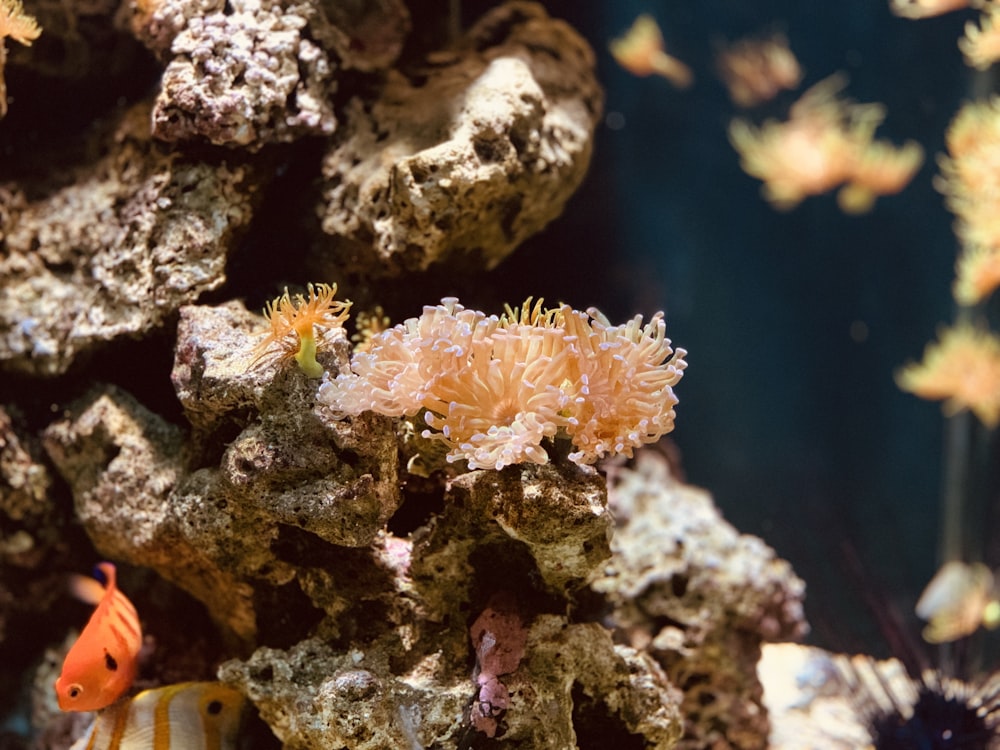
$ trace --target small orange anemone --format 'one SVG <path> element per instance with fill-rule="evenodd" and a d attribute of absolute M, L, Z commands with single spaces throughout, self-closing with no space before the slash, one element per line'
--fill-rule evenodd
<path fill-rule="evenodd" d="M 970 0 L 890 0 L 890 9 L 896 16 L 917 19 L 935 16 L 970 6 Z"/>
<path fill-rule="evenodd" d="M 956 263 L 956 278 L 953 288 L 954 299 L 962 305 L 970 306 L 977 304 L 988 297 L 996 289 L 1000 286 L 1000 247 L 972 244 L 965 244 Z"/>
<path fill-rule="evenodd" d="M 852 167 L 848 182 L 838 194 L 838 204 L 845 213 L 852 214 L 866 213 L 871 209 L 877 197 L 896 194 L 907 186 L 923 163 L 923 148 L 912 140 L 898 148 L 887 142 L 874 141 L 859 155 Z"/>
<path fill-rule="evenodd" d="M 355 319 L 356 333 L 350 338 L 354 344 L 354 351 L 368 351 L 371 347 L 373 337 L 389 328 L 391 321 L 380 305 L 376 305 L 371 311 L 359 311 Z"/>
<path fill-rule="evenodd" d="M 609 48 L 616 61 L 625 69 L 637 76 L 661 75 L 678 88 L 687 88 L 692 82 L 693 76 L 689 67 L 679 60 L 666 53 L 662 34 L 659 27 L 653 17 L 647 14 L 641 14 L 635 21 L 625 35 L 610 42 Z"/>
<path fill-rule="evenodd" d="M 35 18 L 26 14 L 21 0 L 0 0 L 0 118 L 5 117 L 7 110 L 7 98 L 4 74 L 7 52 L 3 39 L 8 37 L 26 46 L 30 46 L 42 31 Z"/>
<path fill-rule="evenodd" d="M 994 1 L 984 6 L 978 27 L 974 22 L 968 22 L 965 27 L 965 36 L 958 41 L 958 45 L 964 57 L 967 64 L 979 70 L 986 70 L 1000 58 L 1000 6 Z"/>
<path fill-rule="evenodd" d="M 918 144 L 911 142 L 898 149 L 887 143 L 874 140 L 874 133 L 886 114 L 881 104 L 859 104 L 838 98 L 837 94 L 845 84 L 844 76 L 828 77 L 812 87 L 790 108 L 789 119 L 783 122 L 768 120 L 759 128 L 738 117 L 730 124 L 730 141 L 741 156 L 741 165 L 747 173 L 764 181 L 762 191 L 766 199 L 779 210 L 790 210 L 806 197 L 824 193 L 842 185 L 846 186 L 839 201 L 846 212 L 859 213 L 870 209 L 876 196 L 896 193 L 908 183 L 922 162 L 924 154 Z"/>
<path fill-rule="evenodd" d="M 781 34 L 774 34 L 770 37 L 742 39 L 720 50 L 716 57 L 716 68 L 729 93 L 734 105 L 741 107 L 751 107 L 773 99 L 781 90 L 797 88 L 802 78 L 802 70 L 795 56 L 789 48 L 787 39 Z"/>
<path fill-rule="evenodd" d="M 900 388 L 927 400 L 943 400 L 946 414 L 951 415 L 968 408 L 990 429 L 1000 423 L 1000 338 L 988 331 L 976 328 L 969 324 L 960 324 L 942 332 L 939 341 L 928 345 L 922 362 L 907 365 L 897 373 L 896 380 Z"/>
<path fill-rule="evenodd" d="M 0 38 L 8 37 L 26 46 L 30 46 L 34 40 L 38 38 L 42 30 L 35 19 L 26 13 L 21 0 L 0 0 Z"/>
<path fill-rule="evenodd" d="M 956 267 L 958 276 L 954 289 L 956 300 L 963 304 L 974 304 L 984 298 L 997 286 L 1000 249 L 1000 98 L 992 97 L 987 100 L 964 104 L 945 133 L 948 155 L 939 159 L 940 175 L 935 184 L 945 196 L 948 207 L 957 217 L 956 232 L 964 248 Z"/>
<path fill-rule="evenodd" d="M 301 294 L 290 295 L 287 288 L 282 295 L 267 303 L 264 313 L 270 324 L 270 329 L 255 348 L 255 363 L 274 357 L 281 359 L 295 359 L 301 369 L 308 377 L 317 378 L 323 376 L 324 370 L 316 359 L 317 345 L 316 330 L 325 331 L 342 328 L 343 322 L 348 318 L 351 301 L 336 301 L 337 284 L 307 284 L 308 298 Z"/>

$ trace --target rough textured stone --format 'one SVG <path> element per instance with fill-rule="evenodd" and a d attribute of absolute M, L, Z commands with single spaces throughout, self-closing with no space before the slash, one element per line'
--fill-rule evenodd
<path fill-rule="evenodd" d="M 139 8 L 132 21 L 136 34 L 168 61 L 153 114 L 153 130 L 156 137 L 171 141 L 203 139 L 215 144 L 259 149 L 265 143 L 291 141 L 305 135 L 332 134 L 337 124 L 334 107 L 339 67 L 373 71 L 394 63 L 410 26 L 406 7 L 397 0 L 384 0 L 378 4 L 291 2 L 276 0 L 243 0 L 217 1 L 165 0 L 145 12 Z"/>
<path fill-rule="evenodd" d="M 121 337 L 141 335 L 161 324 L 165 318 L 206 290 L 217 288 L 224 280 L 226 256 L 252 216 L 260 173 L 238 158 L 227 161 L 196 161 L 163 150 L 150 140 L 147 105 L 130 109 L 98 149 L 106 155 L 78 168 L 67 185 L 31 199 L 18 187 L 0 188 L 0 230 L 6 249 L 0 260 L 4 293 L 0 298 L 0 367 L 34 375 L 53 375 L 65 372 L 78 355 Z"/>
<path fill-rule="evenodd" d="M 398 506 L 396 439 L 388 419 L 372 415 L 349 424 L 326 425 L 314 413 L 316 381 L 304 376 L 293 361 L 255 361 L 254 344 L 268 327 L 264 319 L 232 304 L 216 308 L 191 306 L 182 311 L 172 382 L 191 422 L 203 430 L 206 442 L 226 443 L 218 468 L 225 492 L 279 524 L 298 527 L 336 545 L 367 546 Z M 343 328 L 320 333 L 318 360 L 335 373 L 346 367 L 349 348 Z M 241 431 L 232 439 L 230 431 L 235 427 Z"/>
<path fill-rule="evenodd" d="M 548 18 L 540 5 L 518 2 L 497 7 L 477 23 L 457 48 L 438 54 L 419 71 L 390 71 L 380 96 L 373 103 L 356 97 L 345 107 L 345 122 L 324 162 L 324 204 L 319 208 L 324 231 L 338 238 L 327 265 L 339 273 L 356 270 L 373 275 L 424 268 L 446 258 L 469 254 L 486 267 L 494 267 L 521 242 L 557 216 L 582 179 L 589 163 L 593 132 L 601 107 L 601 94 L 593 72 L 593 55 L 588 45 L 566 23 Z"/>
<path fill-rule="evenodd" d="M 237 28 L 244 28 L 248 36 L 264 38 L 270 31 L 304 30 L 323 50 L 334 53 L 341 68 L 370 72 L 390 67 L 398 57 L 410 28 L 409 10 L 401 0 L 339 0 L 335 2 L 244 2 L 227 7 L 221 0 L 161 0 L 157 2 L 137 2 L 132 9 L 131 26 L 134 33 L 158 56 L 167 60 L 177 51 L 171 49 L 178 36 L 193 27 L 197 29 L 191 36 L 203 35 L 206 21 L 210 26 L 220 23 L 220 16 L 240 16 L 232 21 Z M 272 69 L 277 62 L 263 52 L 250 48 L 254 58 L 248 61 L 252 67 L 264 63 Z M 218 65 L 202 65 L 204 75 L 211 76 L 222 68 Z M 286 46 L 280 52 L 295 51 Z"/>
<path fill-rule="evenodd" d="M 0 405 L 0 512 L 13 521 L 21 521 L 27 518 L 41 516 L 49 511 L 48 491 L 51 484 L 49 472 L 32 449 L 34 445 L 18 435 L 13 421 L 7 409 Z"/>
<path fill-rule="evenodd" d="M 502 471 L 477 471 L 460 475 L 451 481 L 446 491 L 444 509 L 413 535 L 413 558 L 409 570 L 430 619 L 444 621 L 461 618 L 477 589 L 500 590 L 523 578 L 536 579 L 541 586 L 562 597 L 582 586 L 610 555 L 608 541 L 613 521 L 607 510 L 604 479 L 592 468 L 561 464 L 538 465 L 528 464 L 511 466 Z M 441 578 L 453 582 L 442 587 Z"/>
<path fill-rule="evenodd" d="M 663 665 L 675 685 L 684 692 L 685 736 L 679 748 L 762 748 L 766 745 L 767 719 L 754 669 L 763 641 L 799 638 L 808 630 L 802 610 L 804 585 L 788 564 L 758 538 L 740 534 L 722 519 L 707 493 L 672 479 L 666 461 L 654 452 L 640 452 L 636 468 L 614 470 L 608 498 L 618 524 L 612 542 L 613 557 L 592 587 L 606 596 L 614 608 L 614 623 L 635 647 L 649 652 Z"/>
<path fill-rule="evenodd" d="M 434 747 L 447 750 L 470 746 L 478 734 L 469 724 L 469 705 L 475 690 L 471 675 L 442 658 L 440 652 L 405 659 L 400 641 L 392 635 L 347 651 L 336 651 L 318 639 L 304 641 L 289 650 L 260 649 L 246 662 L 229 661 L 220 669 L 220 677 L 247 694 L 289 750 L 347 747 L 357 750 Z M 578 732 L 589 732 L 588 742 L 599 736 L 643 742 L 645 748 L 670 749 L 681 732 L 677 695 L 654 660 L 627 647 L 614 645 L 607 630 L 596 624 L 568 624 L 562 615 L 541 615 L 530 625 L 525 660 L 508 679 L 513 692 L 500 735 L 504 748 L 563 750 L 577 746 Z M 410 667 L 393 670 L 401 662 Z"/>
<path fill-rule="evenodd" d="M 285 599 L 302 596 L 294 575 L 304 556 L 290 551 L 298 547 L 325 551 L 328 546 L 365 547 L 372 542 L 400 502 L 396 479 L 396 440 L 387 419 L 357 420 L 349 431 L 326 428 L 313 413 L 315 383 L 292 366 L 251 368 L 253 340 L 244 329 L 265 323 L 236 305 L 185 309 L 173 381 L 202 429 L 192 440 L 115 387 L 99 388 L 72 409 L 69 416 L 45 431 L 45 448 L 74 493 L 77 515 L 99 551 L 106 556 L 154 569 L 204 603 L 226 635 L 244 643 L 254 643 L 262 625 L 269 634 L 267 605 L 293 606 Z M 211 342 L 209 331 L 245 331 L 236 346 L 223 335 Z M 343 330 L 337 339 L 339 350 L 321 355 L 345 361 Z M 207 395 L 199 409 L 194 393 Z M 319 591 L 320 609 L 329 594 Z M 210 410 L 215 404 L 226 418 Z"/>
<path fill-rule="evenodd" d="M 189 488 L 201 478 L 197 473 L 178 488 L 183 469 L 183 433 L 139 405 L 131 396 L 112 386 L 94 390 L 72 409 L 69 417 L 48 427 L 44 436 L 46 450 L 73 492 L 77 516 L 100 553 L 113 559 L 154 568 L 167 579 L 176 582 L 206 604 L 211 614 L 231 634 L 250 639 L 254 626 L 249 588 L 220 564 L 220 548 L 239 548 L 241 564 L 253 559 L 248 553 L 266 537 L 266 530 L 251 522 L 237 527 L 208 493 L 193 496 Z"/>

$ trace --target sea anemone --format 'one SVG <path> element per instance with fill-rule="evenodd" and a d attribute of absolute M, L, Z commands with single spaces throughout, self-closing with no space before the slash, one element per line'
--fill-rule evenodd
<path fill-rule="evenodd" d="M 953 294 L 956 301 L 963 305 L 969 306 L 977 304 L 989 296 L 1000 284 L 1000 247 L 975 244 L 968 244 L 963 247 L 956 264 L 956 278 L 953 288 Z"/>
<path fill-rule="evenodd" d="M 741 107 L 751 107 L 773 99 L 781 90 L 797 88 L 802 78 L 802 70 L 784 35 L 777 33 L 765 38 L 747 38 L 720 49 L 716 56 L 716 69 L 727 88 L 734 105 Z"/>
<path fill-rule="evenodd" d="M 896 379 L 900 388 L 925 399 L 945 401 L 945 412 L 950 415 L 967 408 L 975 414 L 985 426 L 993 429 L 1000 421 L 1000 338 L 988 331 L 979 329 L 969 324 L 960 324 L 943 331 L 938 342 L 927 345 L 923 362 L 907 365 L 898 372 Z"/>
<path fill-rule="evenodd" d="M 969 7 L 970 0 L 890 0 L 890 9 L 897 16 L 916 19 L 940 15 L 951 11 Z"/>
<path fill-rule="evenodd" d="M 868 746 L 874 750 L 1000 750 L 1000 678 L 995 674 L 977 685 L 946 677 L 929 669 L 918 679 L 907 678 L 891 683 L 883 679 L 849 681 L 855 709 L 867 727 L 871 742 Z M 856 658 L 852 663 L 857 670 L 860 661 Z"/>
<path fill-rule="evenodd" d="M 945 195 L 948 207 L 959 218 L 955 231 L 964 245 L 978 245 L 990 248 L 1000 248 L 1000 143 L 1000 97 L 992 97 L 986 100 L 964 104 L 954 118 L 946 131 L 946 143 L 948 155 L 940 159 L 940 176 L 935 185 Z"/>
<path fill-rule="evenodd" d="M 3 39 L 8 37 L 26 46 L 30 46 L 34 40 L 38 38 L 42 30 L 34 17 L 27 15 L 21 0 L 0 0 L 0 119 L 6 115 L 7 109 L 6 83 L 3 75 L 6 62 L 7 51 Z"/>
<path fill-rule="evenodd" d="M 766 199 L 779 210 L 790 210 L 806 197 L 824 193 L 843 185 L 839 203 L 846 212 L 859 213 L 869 210 L 877 196 L 898 193 L 911 179 L 923 161 L 923 151 L 917 143 L 911 142 L 898 149 L 886 142 L 874 140 L 874 133 L 886 114 L 881 104 L 859 104 L 837 97 L 846 82 L 843 76 L 834 75 L 814 85 L 791 107 L 788 121 L 769 120 L 757 127 L 738 117 L 730 126 L 730 140 L 741 157 L 741 167 L 749 174 L 764 181 L 762 191 Z"/>
<path fill-rule="evenodd" d="M 301 369 L 308 377 L 317 378 L 323 376 L 324 370 L 316 359 L 317 347 L 316 329 L 322 332 L 341 330 L 344 321 L 348 318 L 351 301 L 336 301 L 337 285 L 320 283 L 307 285 L 308 298 L 301 294 L 290 295 L 286 287 L 282 295 L 267 303 L 264 314 L 270 324 L 270 329 L 255 347 L 255 364 L 276 359 L 280 360 L 295 359 Z"/>
<path fill-rule="evenodd" d="M 26 13 L 21 0 L 0 0 L 0 38 L 8 37 L 26 46 L 30 46 L 34 40 L 38 38 L 42 30 L 35 19 Z"/>
<path fill-rule="evenodd" d="M 981 15 L 979 27 L 973 22 L 967 23 L 965 27 L 965 36 L 959 40 L 958 44 L 967 64 L 979 70 L 986 70 L 1000 58 L 1000 6 L 995 1 L 984 4 L 984 9 Z"/>
<path fill-rule="evenodd" d="M 877 197 L 896 194 L 908 185 L 922 164 L 924 156 L 922 147 L 912 140 L 898 148 L 887 142 L 874 141 L 858 156 L 852 167 L 848 183 L 838 192 L 838 204 L 846 214 L 863 214 L 871 209 Z"/>
<path fill-rule="evenodd" d="M 635 75 L 644 77 L 654 74 L 660 75 L 668 80 L 675 86 L 682 89 L 691 85 L 693 78 L 690 68 L 678 59 L 666 53 L 662 34 L 659 27 L 653 17 L 647 14 L 640 14 L 623 37 L 611 41 L 609 45 L 610 51 L 617 62 L 624 68 Z"/>
<path fill-rule="evenodd" d="M 445 298 L 439 306 L 426 307 L 422 315 L 372 337 L 370 349 L 354 354 L 351 371 L 323 381 L 318 398 L 324 412 L 335 419 L 370 411 L 396 417 L 421 415 L 427 427 L 422 436 L 447 443 L 449 461 L 466 461 L 469 467 L 498 469 L 520 462 L 546 463 L 550 458 L 542 442 L 565 435 L 576 449 L 568 457 L 578 463 L 590 463 L 607 454 L 630 454 L 634 448 L 653 441 L 673 429 L 676 399 L 672 389 L 685 370 L 684 351 L 671 349 L 661 313 L 644 326 L 640 316 L 621 326 L 612 326 L 596 309 L 583 313 L 564 305 L 550 309 L 529 302 L 498 317 L 463 308 L 455 298 Z"/>

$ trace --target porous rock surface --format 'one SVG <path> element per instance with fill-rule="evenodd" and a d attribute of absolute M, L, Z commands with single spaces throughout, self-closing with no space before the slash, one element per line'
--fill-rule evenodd
<path fill-rule="evenodd" d="M 42 458 L 42 452 L 37 440 L 15 417 L 17 409 L 0 405 L 0 645 L 17 647 L 8 641 L 10 620 L 28 611 L 37 615 L 45 612 L 56 594 L 51 577 L 28 575 L 28 571 L 36 570 L 51 557 L 52 550 L 59 546 L 62 519 L 53 504 L 51 494 L 52 477 Z"/>
<path fill-rule="evenodd" d="M 186 308 L 182 317 L 174 380 L 181 394 L 210 393 L 218 365 L 238 374 L 225 387 L 238 394 L 230 419 L 208 425 L 193 437 L 145 409 L 126 393 L 114 387 L 99 387 L 72 408 L 68 417 L 45 430 L 45 448 L 73 492 L 78 517 L 101 554 L 154 569 L 198 598 L 227 635 L 245 644 L 256 641 L 261 606 L 279 604 L 282 596 L 297 596 L 293 569 L 275 553 L 295 533 L 344 546 L 368 545 L 397 506 L 395 438 L 383 420 L 361 421 L 351 435 L 340 435 L 320 425 L 311 412 L 316 386 L 295 369 L 255 371 L 257 380 L 248 384 L 244 377 L 252 358 L 252 339 L 247 332 L 264 321 L 234 303 L 220 308 Z M 214 366 L 204 355 L 206 330 L 213 330 Z M 364 441 L 366 456 L 355 461 L 356 442 Z M 243 429 L 233 438 L 233 427 Z"/>
<path fill-rule="evenodd" d="M 316 639 L 305 641 L 286 651 L 262 648 L 247 662 L 229 662 L 220 669 L 220 677 L 248 694 L 288 749 L 347 747 L 357 750 L 377 750 L 383 748 L 470 747 L 476 735 L 466 722 L 472 691 L 471 681 L 449 666 L 438 652 L 410 660 L 411 668 L 395 672 L 390 665 L 399 659 L 400 648 L 396 638 L 386 637 L 359 649 L 337 652 Z M 511 699 L 499 745 L 510 748 L 563 750 L 577 746 L 582 731 L 586 742 L 601 734 L 642 741 L 645 747 L 664 750 L 673 746 L 681 730 L 676 694 L 653 659 L 624 646 L 615 646 L 607 630 L 596 624 L 568 624 L 564 615 L 542 614 L 529 625 L 525 660 L 510 679 Z"/>
<path fill-rule="evenodd" d="M 20 434 L 8 409 L 0 404 L 0 512 L 11 521 L 18 522 L 47 515 L 50 507 L 48 491 L 51 485 L 51 477 L 47 468 L 42 462 L 34 440 L 26 434 Z M 5 556 L 10 550 L 10 540 L 0 541 L 0 556 Z"/>
<path fill-rule="evenodd" d="M 304 135 L 329 135 L 336 127 L 334 101 L 337 85 L 338 51 L 350 46 L 350 33 L 331 24 L 324 9 L 337 4 L 272 0 L 235 0 L 208 2 L 169 0 L 154 6 L 148 17 L 141 13 L 133 20 L 139 36 L 168 59 L 153 113 L 153 133 L 159 138 L 170 141 L 202 139 L 214 144 L 258 148 L 267 143 L 292 141 Z M 395 25 L 377 12 L 360 17 L 375 29 L 387 29 L 381 58 L 372 59 L 373 64 L 390 64 L 398 53 L 409 23 L 402 4 L 386 4 L 378 10 L 396 10 Z"/>
<path fill-rule="evenodd" d="M 324 190 L 319 211 L 324 231 L 335 237 L 330 258 L 316 260 L 318 267 L 376 275 L 423 268 L 449 258 L 492 268 L 524 240 L 556 217 L 581 181 L 589 164 L 593 133 L 601 109 L 602 95 L 594 75 L 594 55 L 585 41 L 566 23 L 550 18 L 538 3 L 514 2 L 497 7 L 484 16 L 455 48 L 434 54 L 420 69 L 390 71 L 375 102 L 357 97 L 346 103 L 344 122 L 323 162 Z"/>
<path fill-rule="evenodd" d="M 103 155 L 76 168 L 60 186 L 35 186 L 31 193 L 16 184 L 0 185 L 0 237 L 5 251 L 0 257 L 0 367 L 21 373 L 49 376 L 64 373 L 78 356 L 117 339 L 142 335 L 202 293 L 218 287 L 225 279 L 225 262 L 232 245 L 251 219 L 262 171 L 238 158 L 202 162 L 165 150 L 150 138 L 148 102 L 129 109 L 109 132 L 100 137 L 93 151 Z"/>
<path fill-rule="evenodd" d="M 635 468 L 613 470 L 608 499 L 618 523 L 612 542 L 613 556 L 592 588 L 606 596 L 614 609 L 613 622 L 629 643 L 653 655 L 684 695 L 685 735 L 678 748 L 765 748 L 768 725 L 755 668 L 763 642 L 800 639 L 808 630 L 802 608 L 805 586 L 785 561 L 757 537 L 740 534 L 722 518 L 707 492 L 674 480 L 664 457 L 649 451 L 640 453 Z"/>

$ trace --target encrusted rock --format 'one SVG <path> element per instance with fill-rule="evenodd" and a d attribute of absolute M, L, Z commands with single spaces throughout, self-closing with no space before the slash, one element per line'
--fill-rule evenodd
<path fill-rule="evenodd" d="M 220 668 L 220 678 L 241 690 L 254 702 L 266 722 L 289 750 L 347 747 L 357 750 L 381 750 L 385 748 L 455 747 L 454 739 L 471 690 L 467 684 L 447 685 L 448 675 L 442 674 L 440 659 L 431 656 L 419 662 L 410 672 L 397 675 L 389 668 L 390 655 L 399 648 L 392 637 L 345 652 L 337 652 L 318 639 L 305 640 L 287 651 L 260 648 L 248 662 L 229 661 Z"/>
<path fill-rule="evenodd" d="M 370 545 L 398 505 L 396 439 L 387 418 L 359 419 L 339 430 L 325 427 L 313 413 L 316 381 L 306 378 L 292 362 L 253 368 L 253 339 L 246 330 L 264 322 L 235 303 L 218 308 L 192 306 L 184 311 L 173 381 L 200 431 L 183 455 L 184 432 L 154 415 L 117 387 L 99 388 L 72 409 L 68 418 L 46 429 L 45 448 L 74 493 L 78 517 L 102 555 L 155 569 L 203 602 L 227 635 L 249 644 L 256 640 L 259 626 L 275 633 L 265 606 L 291 607 L 302 596 L 295 569 L 308 559 L 291 551 L 303 544 L 326 555 L 326 546 L 364 547 Z M 331 366 L 347 361 L 342 329 L 332 348 L 319 356 Z M 329 594 L 319 587 L 316 594 L 322 611 Z M 189 462 L 202 467 L 188 474 Z"/>
<path fill-rule="evenodd" d="M 763 698 L 769 714 L 771 727 L 768 746 L 769 750 L 798 750 L 803 747 L 813 747 L 825 750 L 851 750 L 872 747 L 873 739 L 865 717 L 883 711 L 911 707 L 916 697 L 913 684 L 902 664 L 894 659 L 879 661 L 865 655 L 850 656 L 830 653 L 818 648 L 791 643 L 764 644 L 757 671 L 764 690 Z"/>
<path fill-rule="evenodd" d="M 218 145 L 260 146 L 269 141 L 287 141 L 306 133 L 329 134 L 335 127 L 330 81 L 335 67 L 329 56 L 303 33 L 308 21 L 301 11 L 314 6 L 304 3 L 297 10 L 269 0 L 232 0 L 228 4 L 202 16 L 189 18 L 184 29 L 174 38 L 171 47 L 172 59 L 164 72 L 160 91 L 153 113 L 153 133 L 163 140 L 182 140 L 200 137 Z"/>
<path fill-rule="evenodd" d="M 587 169 L 602 96 L 594 75 L 594 56 L 586 42 L 564 22 L 548 18 L 541 5 L 516 1 L 494 9 L 478 22 L 455 50 L 438 54 L 418 71 L 390 71 L 381 94 L 373 103 L 357 97 L 348 103 L 335 145 L 324 160 L 324 204 L 319 208 L 324 231 L 336 237 L 332 259 L 316 261 L 340 272 L 358 270 L 371 274 L 420 269 L 452 256 L 469 254 L 486 267 L 494 267 L 520 243 L 559 215 Z"/>
<path fill-rule="evenodd" d="M 228 433 L 219 468 L 222 490 L 242 506 L 252 508 L 275 523 L 298 527 L 334 544 L 356 547 L 369 544 L 398 506 L 396 439 L 389 420 L 375 415 L 328 427 L 313 413 L 317 381 L 304 376 L 293 361 L 256 360 L 253 331 L 266 329 L 267 322 L 232 303 L 218 308 L 193 306 L 183 309 L 172 380 L 191 422 L 207 432 L 237 425 L 242 429 L 234 439 Z M 346 368 L 349 348 L 343 328 L 321 332 L 319 361 L 335 373 Z M 250 420 L 248 409 L 258 415 Z"/>
<path fill-rule="evenodd" d="M 762 642 L 802 637 L 807 630 L 802 608 L 804 585 L 787 563 L 757 537 L 740 534 L 723 520 L 707 492 L 682 484 L 671 477 L 666 461 L 654 452 L 640 451 L 636 469 L 616 469 L 608 498 L 618 524 L 612 542 L 613 558 L 592 588 L 604 594 L 614 607 L 614 621 L 633 645 L 654 655 L 684 694 L 685 736 L 679 748 L 765 748 L 768 724 L 755 671 Z"/>
<path fill-rule="evenodd" d="M 133 20 L 134 30 L 152 49 L 168 60 L 153 115 L 154 136 L 171 141 L 202 139 L 218 145 L 241 146 L 256 150 L 266 143 L 292 141 L 304 135 L 327 135 L 337 127 L 334 104 L 339 67 L 373 71 L 394 63 L 410 26 L 406 7 L 397 0 L 384 0 L 378 4 L 301 2 L 276 0 L 208 0 L 164 0 L 145 12 L 140 8 Z"/>
<path fill-rule="evenodd" d="M 431 747 L 449 750 L 470 746 L 477 734 L 469 722 L 469 709 L 474 690 L 471 675 L 441 657 L 440 651 L 406 659 L 399 639 L 390 635 L 350 650 L 338 651 L 318 639 L 306 640 L 286 651 L 261 648 L 247 662 L 228 661 L 220 670 L 220 677 L 246 693 L 287 748 L 299 750 L 350 746 L 354 750 Z M 607 630 L 598 624 L 569 624 L 561 615 L 541 615 L 530 625 L 524 662 L 507 678 L 511 687 L 510 707 L 503 719 L 503 747 L 562 750 L 577 746 L 577 735 L 619 740 L 640 737 L 644 747 L 667 750 L 681 734 L 678 696 L 655 661 L 624 646 L 614 646 Z"/>
<path fill-rule="evenodd" d="M 237 159 L 229 161 L 196 161 L 164 151 L 150 140 L 148 105 L 140 105 L 127 112 L 116 129 L 98 148 L 107 155 L 79 168 L 65 187 L 49 190 L 39 198 L 28 199 L 20 189 L 0 190 L 0 233 L 6 246 L 0 261 L 4 292 L 0 297 L 0 367 L 36 375 L 55 375 L 65 372 L 79 355 L 117 338 L 139 336 L 161 324 L 165 318 L 202 293 L 223 283 L 227 255 L 252 216 L 260 172 Z"/>
<path fill-rule="evenodd" d="M 49 510 L 48 493 L 51 482 L 48 470 L 33 453 L 30 443 L 18 435 L 13 421 L 6 408 L 0 405 L 0 512 L 13 521 L 21 521 L 28 517 L 44 515 Z"/>
<path fill-rule="evenodd" d="M 145 551 L 156 545 L 156 531 L 170 511 L 167 498 L 179 479 L 183 468 L 183 432 L 143 407 L 129 394 L 114 386 L 97 387 L 70 408 L 68 417 L 49 426 L 42 437 L 49 456 L 73 491 L 76 514 L 101 551 L 112 558 L 142 563 L 137 551 Z"/>
<path fill-rule="evenodd" d="M 609 538 L 613 521 L 607 509 L 605 480 L 591 468 L 568 464 L 544 465 L 526 464 L 509 467 L 502 471 L 477 471 L 459 475 L 447 488 L 443 512 L 432 518 L 429 524 L 415 533 L 410 571 L 431 620 L 460 618 L 476 588 L 500 590 L 518 580 L 538 579 L 552 592 L 562 596 L 582 586 L 610 555 Z M 441 578 L 454 582 L 441 587 Z"/>
<path fill-rule="evenodd" d="M 218 622 L 230 633 L 248 640 L 253 634 L 252 591 L 220 563 L 221 548 L 259 545 L 267 530 L 254 523 L 234 524 L 223 503 L 205 493 L 191 497 L 190 487 L 198 475 L 178 489 L 183 469 L 183 432 L 150 412 L 122 390 L 108 386 L 95 390 L 74 407 L 67 419 L 51 425 L 44 434 L 45 448 L 73 491 L 77 515 L 99 552 L 113 559 L 154 568 L 167 579 L 177 583 L 205 603 Z M 241 548 L 240 563 L 252 558 Z"/>

